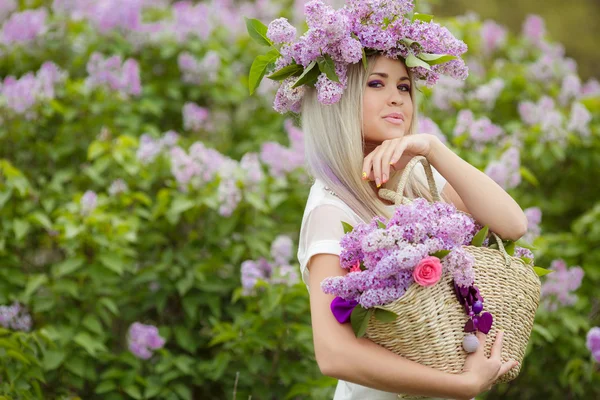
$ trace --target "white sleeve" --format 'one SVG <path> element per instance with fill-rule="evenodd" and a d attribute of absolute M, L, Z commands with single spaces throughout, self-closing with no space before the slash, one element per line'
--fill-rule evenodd
<path fill-rule="evenodd" d="M 338 255 L 339 256 L 341 252 L 340 241 L 344 234 L 342 221 L 346 222 L 354 226 L 356 222 L 348 213 L 338 206 L 331 204 L 321 204 L 311 210 L 301 228 L 299 241 L 298 258 L 303 282 L 308 286 L 308 267 L 311 257 L 321 253 Z"/>
<path fill-rule="evenodd" d="M 431 167 L 435 183 L 437 188 L 440 195 L 447 181 L 432 165 Z M 426 176 L 424 168 L 421 163 L 417 163 L 415 167 L 415 172 L 419 174 L 419 177 L 426 186 L 428 185 Z"/>

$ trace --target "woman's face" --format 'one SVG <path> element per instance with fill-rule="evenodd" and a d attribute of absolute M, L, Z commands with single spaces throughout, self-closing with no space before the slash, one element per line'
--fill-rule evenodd
<path fill-rule="evenodd" d="M 378 145 L 385 140 L 403 137 L 409 130 L 411 124 L 413 112 L 413 104 L 411 96 L 411 83 L 405 66 L 402 61 L 379 56 L 375 61 L 373 70 L 368 78 L 363 97 L 363 130 L 364 140 L 367 144 Z"/>

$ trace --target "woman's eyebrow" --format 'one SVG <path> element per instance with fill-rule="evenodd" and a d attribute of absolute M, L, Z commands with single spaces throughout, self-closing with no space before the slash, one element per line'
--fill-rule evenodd
<path fill-rule="evenodd" d="M 390 76 L 386 73 L 380 72 L 374 72 L 370 75 L 377 75 L 382 77 L 383 78 L 387 78 Z M 404 76 L 399 79 L 401 81 L 407 80 L 410 80 L 408 76 Z"/>

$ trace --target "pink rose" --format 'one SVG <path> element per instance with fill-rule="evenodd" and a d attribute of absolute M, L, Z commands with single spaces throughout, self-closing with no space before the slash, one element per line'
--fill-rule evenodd
<path fill-rule="evenodd" d="M 351 267 L 350 272 L 361 272 L 360 265 L 360 260 L 357 260 L 355 264 Z"/>
<path fill-rule="evenodd" d="M 413 271 L 413 277 L 416 283 L 420 284 L 419 285 L 427 287 L 435 285 L 440 279 L 442 274 L 442 266 L 439 258 L 432 256 L 428 256 L 420 261 Z"/>

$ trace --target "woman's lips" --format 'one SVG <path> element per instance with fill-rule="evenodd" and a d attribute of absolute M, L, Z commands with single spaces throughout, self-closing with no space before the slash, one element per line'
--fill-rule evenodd
<path fill-rule="evenodd" d="M 403 120 L 399 118 L 389 117 L 382 118 L 389 122 L 396 125 L 400 125 L 404 123 L 404 121 Z"/>

